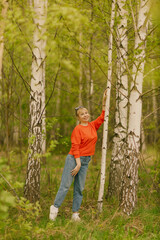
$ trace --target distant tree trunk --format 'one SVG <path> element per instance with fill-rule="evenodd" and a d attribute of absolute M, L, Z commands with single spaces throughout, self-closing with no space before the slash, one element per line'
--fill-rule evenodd
<path fill-rule="evenodd" d="M 31 7 L 33 5 L 33 1 L 35 0 L 28 0 L 28 3 Z"/>
<path fill-rule="evenodd" d="M 82 59 L 82 52 L 81 54 L 82 48 L 81 46 L 82 42 L 82 33 L 80 30 L 79 36 L 79 40 L 80 44 L 79 49 L 80 50 L 79 55 L 79 106 L 82 106 L 83 105 L 82 100 L 82 80 L 83 74 Z"/>
<path fill-rule="evenodd" d="M 41 39 L 40 41 L 41 47 L 42 51 L 41 49 L 42 66 L 42 70 L 43 78 L 42 76 L 43 81 L 42 96 L 42 112 L 43 110 L 42 119 L 42 154 L 45 154 L 46 152 L 46 114 L 45 103 L 46 105 L 45 96 L 45 71 L 46 61 L 45 63 L 46 54 L 45 50 L 46 46 L 46 39 Z M 48 0 L 43 0 L 44 2 L 44 14 L 43 12 L 44 21 L 46 21 L 47 15 L 47 6 Z M 46 30 L 44 27 L 42 30 L 42 34 L 43 36 Z"/>
<path fill-rule="evenodd" d="M 147 33 L 149 8 L 148 0 L 141 0 L 140 5 L 138 20 L 137 28 L 135 34 L 135 44 L 134 59 L 132 79 L 131 85 L 130 100 L 129 98 L 130 108 L 128 130 L 127 147 L 124 170 L 123 183 L 120 204 L 123 211 L 128 215 L 132 213 L 137 201 L 137 195 L 138 173 L 138 163 L 140 147 L 140 135 L 141 125 L 142 105 L 142 101 L 141 97 L 142 91 L 143 76 L 145 61 L 145 46 Z"/>
<path fill-rule="evenodd" d="M 19 140 L 19 130 L 18 126 L 14 126 L 13 131 L 13 141 L 14 145 L 16 145 L 17 147 Z"/>
<path fill-rule="evenodd" d="M 141 150 L 143 153 L 146 149 L 145 137 L 144 126 L 143 128 L 143 123 L 141 123 Z"/>
<path fill-rule="evenodd" d="M 2 4 L 1 20 L 0 21 L 0 82 L 1 84 L 2 74 L 2 62 L 3 58 L 4 42 L 4 35 L 5 23 L 5 19 L 7 14 L 8 6 L 8 1 L 6 0 L 2 0 L 1 4 Z M 0 93 L 1 95 L 1 91 Z"/>
<path fill-rule="evenodd" d="M 122 0 L 117 0 L 117 14 L 119 19 L 119 23 L 117 27 L 117 45 L 118 43 L 117 50 L 117 76 L 116 99 L 115 122 L 113 143 L 113 147 L 110 168 L 109 181 L 108 192 L 107 197 L 115 196 L 119 198 L 120 190 L 121 192 L 124 163 L 124 151 L 126 143 L 127 127 L 127 119 L 128 97 L 128 79 L 127 72 L 125 66 L 125 60 L 127 62 L 128 41 L 126 31 L 127 33 L 127 12 L 125 8 L 126 6 L 126 2 Z"/>
<path fill-rule="evenodd" d="M 42 119 L 42 154 L 45 154 L 46 152 L 46 117 L 45 102 L 45 61 L 43 64 L 43 75 L 44 73 L 43 78 L 43 84 L 42 99 L 42 112 L 43 110 Z"/>
<path fill-rule="evenodd" d="M 10 104 L 11 92 L 11 88 L 10 77 L 6 78 L 8 77 L 4 74 L 3 75 L 3 79 L 2 77 L 4 89 L 2 90 L 4 90 L 3 95 L 4 99 L 3 97 L 4 110 L 5 118 L 4 117 L 5 133 L 4 141 L 6 152 L 6 158 L 8 159 L 8 163 L 10 163 L 10 157 L 9 153 L 10 143 L 10 135 L 11 137 L 10 130 Z"/>
<path fill-rule="evenodd" d="M 21 99 L 22 95 L 19 97 L 19 142 L 20 156 L 20 162 L 22 166 L 22 103 Z M 22 94 L 22 89 L 21 88 L 21 92 Z"/>
<path fill-rule="evenodd" d="M 93 96 L 94 89 L 93 72 L 94 71 L 93 68 L 92 56 L 93 54 L 93 43 L 94 33 L 92 33 L 89 39 L 89 43 L 88 54 L 89 52 L 88 67 L 89 67 L 88 70 L 88 97 L 89 95 L 88 102 L 88 110 L 90 114 L 91 118 L 91 120 L 94 119 L 93 102 L 92 104 L 93 100 L 94 94 Z M 91 6 L 90 21 L 92 24 L 93 20 L 93 11 L 94 7 L 93 4 L 93 0 L 91 0 Z M 95 165 L 96 165 L 96 157 L 95 159 L 93 155 L 92 158 L 92 164 Z"/>
<path fill-rule="evenodd" d="M 34 47 L 33 50 L 32 71 L 31 86 L 30 109 L 30 119 L 29 142 L 29 147 L 28 162 L 26 182 L 24 192 L 25 197 L 32 202 L 36 202 L 40 197 L 40 165 L 42 150 L 42 131 L 43 127 L 42 122 L 43 122 L 42 118 L 43 118 L 42 113 L 43 109 L 43 104 L 44 98 L 43 100 L 44 82 L 44 74 L 45 52 L 45 46 L 46 42 L 42 38 L 45 31 L 44 26 L 46 18 L 47 4 L 47 0 L 34 0 L 34 7 L 35 15 L 34 19 L 36 26 L 34 33 L 33 40 Z"/>
<path fill-rule="evenodd" d="M 17 121 L 18 116 L 17 111 L 15 111 L 17 108 L 17 103 L 14 101 L 12 105 L 12 119 L 11 119 L 13 127 L 11 133 L 12 133 L 12 137 L 10 141 L 12 146 L 18 145 L 19 141 L 19 129 L 16 119 Z M 12 62 L 10 76 L 10 80 L 11 84 L 10 85 L 14 84 L 14 88 L 16 92 L 17 86 L 16 78 L 14 76 L 14 65 L 12 60 Z M 13 49 L 12 49 L 10 54 L 11 54 L 13 60 L 14 54 L 14 46 L 13 44 Z M 13 95 L 12 86 L 11 89 L 11 94 L 10 99 L 12 99 L 12 93 Z"/>
<path fill-rule="evenodd" d="M 42 65 L 43 65 L 43 84 L 42 99 L 42 112 L 43 110 L 42 119 L 42 154 L 45 154 L 46 152 L 46 116 L 45 101 L 45 53 L 44 51 L 44 56 L 43 61 L 44 61 Z M 46 42 L 45 44 L 42 48 L 44 49 L 46 45 Z"/>
<path fill-rule="evenodd" d="M 0 99 L 1 103 L 3 102 L 2 95 L 2 67 L 3 58 L 4 44 L 4 34 L 5 24 L 5 20 L 7 15 L 8 5 L 8 1 L 6 0 L 2 0 L 1 2 L 2 8 L 0 22 Z M 2 130 L 2 118 L 1 116 L 0 123 L 0 127 Z M 7 109 L 5 109 L 5 116 L 7 117 L 6 113 Z M 5 131 L 8 133 L 8 130 Z M 3 135 L 1 138 L 3 139 Z M 7 138 L 6 141 L 8 142 Z M 5 123 L 6 125 L 6 122 Z M 8 150 L 8 147 L 7 148 Z"/>
<path fill-rule="evenodd" d="M 8 85 L 10 84 L 7 84 L 6 91 L 7 97 L 5 101 L 5 138 L 4 142 L 6 146 L 6 156 L 8 160 L 8 163 L 10 163 L 9 152 L 9 87 Z"/>
<path fill-rule="evenodd" d="M 154 134 L 154 142 L 156 145 L 156 141 L 158 136 L 158 130 L 157 126 L 158 120 L 158 116 L 156 115 L 158 115 L 156 110 L 157 108 L 157 102 L 155 94 L 153 94 L 152 97 L 153 106 L 154 116 L 155 127 Z M 155 81 L 153 76 L 152 79 L 152 88 L 155 89 Z"/>
<path fill-rule="evenodd" d="M 113 0 L 112 3 L 111 13 L 110 28 L 110 33 L 108 47 L 108 72 L 107 91 L 107 96 L 106 101 L 105 114 L 103 130 L 103 139 L 102 148 L 101 167 L 101 171 L 100 184 L 98 200 L 98 211 L 101 212 L 102 212 L 103 202 L 104 189 L 105 179 L 106 159 L 107 147 L 108 127 L 109 114 L 110 104 L 110 97 L 111 89 L 112 71 L 112 50 L 113 34 L 112 36 L 114 23 L 115 14 L 115 10 L 116 0 Z"/>
<path fill-rule="evenodd" d="M 60 113 L 61 99 L 61 81 L 58 80 L 57 84 L 58 86 L 58 90 L 56 91 L 58 91 L 57 95 L 56 108 L 56 114 L 58 118 L 60 117 Z M 57 122 L 57 127 L 60 128 L 60 121 Z"/>

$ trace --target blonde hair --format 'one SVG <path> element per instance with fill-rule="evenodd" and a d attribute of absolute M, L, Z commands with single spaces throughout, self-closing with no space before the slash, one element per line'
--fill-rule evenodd
<path fill-rule="evenodd" d="M 78 115 L 78 111 L 81 109 L 86 109 L 84 108 L 86 107 L 80 106 L 75 108 L 75 113 L 77 117 Z"/>

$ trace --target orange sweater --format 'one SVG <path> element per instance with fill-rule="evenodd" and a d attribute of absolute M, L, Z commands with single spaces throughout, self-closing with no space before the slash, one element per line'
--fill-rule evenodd
<path fill-rule="evenodd" d="M 69 154 L 74 155 L 75 158 L 79 158 L 81 156 L 89 156 L 94 155 L 96 142 L 97 142 L 97 131 L 98 129 L 104 121 L 104 115 L 105 111 L 102 111 L 101 115 L 95 120 L 91 122 L 90 123 L 89 121 L 87 126 L 77 125 L 74 129 L 71 136 L 71 141 L 72 145 Z"/>

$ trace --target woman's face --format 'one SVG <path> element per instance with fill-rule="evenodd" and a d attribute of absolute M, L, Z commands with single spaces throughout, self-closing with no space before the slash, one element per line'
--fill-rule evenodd
<path fill-rule="evenodd" d="M 81 123 L 85 123 L 89 121 L 90 116 L 87 109 L 85 108 L 81 108 L 77 111 L 78 119 Z"/>

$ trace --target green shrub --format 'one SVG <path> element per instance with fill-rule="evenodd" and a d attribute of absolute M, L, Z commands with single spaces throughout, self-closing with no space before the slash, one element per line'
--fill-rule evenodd
<path fill-rule="evenodd" d="M 11 206 L 15 206 L 15 198 L 11 192 L 8 192 L 11 190 L 9 185 L 9 181 L 11 181 L 12 177 L 10 171 L 9 166 L 7 166 L 7 160 L 5 158 L 1 157 L 0 160 L 0 220 L 4 220 L 8 217 L 9 207 Z"/>

